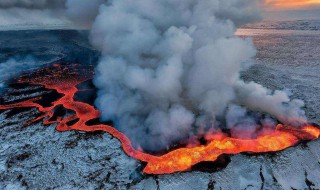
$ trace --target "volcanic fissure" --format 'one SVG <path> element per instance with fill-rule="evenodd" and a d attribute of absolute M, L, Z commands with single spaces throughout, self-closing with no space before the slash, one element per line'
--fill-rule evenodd
<path fill-rule="evenodd" d="M 44 125 L 57 124 L 56 130 L 63 132 L 73 130 L 87 132 L 103 131 L 112 135 L 120 141 L 125 152 L 130 156 L 140 161 L 147 163 L 143 171 L 145 174 L 167 174 L 176 172 L 189 170 L 195 165 L 202 162 L 213 162 L 221 155 L 227 154 L 231 155 L 245 152 L 262 153 L 280 151 L 295 145 L 300 142 L 314 140 L 318 139 L 320 135 L 320 127 L 313 125 L 305 125 L 298 129 L 287 125 L 278 124 L 272 132 L 261 134 L 253 139 L 243 139 L 232 137 L 229 134 L 221 132 L 208 132 L 206 135 L 206 144 L 202 145 L 187 146 L 182 148 L 178 148 L 160 156 L 152 155 L 144 152 L 140 149 L 135 149 L 130 140 L 126 135 L 113 127 L 105 124 L 97 124 L 100 113 L 95 107 L 87 103 L 81 102 L 74 99 L 75 94 L 80 90 L 76 86 L 91 79 L 94 73 L 93 69 L 83 68 L 78 65 L 74 64 L 68 66 L 57 64 L 38 70 L 31 74 L 24 75 L 17 79 L 17 83 L 27 83 L 31 85 L 43 86 L 45 89 L 52 90 L 57 97 L 51 104 L 41 105 L 42 96 L 21 101 L 16 103 L 0 105 L 0 110 L 4 110 L 22 108 L 36 108 L 41 112 L 40 116 L 31 120 L 25 124 L 26 126 L 41 120 Z M 67 116 L 55 115 L 55 110 L 59 108 L 61 106 L 72 113 Z"/>

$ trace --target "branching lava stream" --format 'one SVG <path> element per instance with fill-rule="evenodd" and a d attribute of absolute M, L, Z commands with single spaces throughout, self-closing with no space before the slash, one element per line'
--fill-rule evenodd
<path fill-rule="evenodd" d="M 54 90 L 63 95 L 60 99 L 54 101 L 50 107 L 45 107 L 36 102 L 41 99 L 41 97 L 30 99 L 20 102 L 7 105 L 0 105 L 0 110 L 3 110 L 26 107 L 35 107 L 42 113 L 39 117 L 30 121 L 25 125 L 28 125 L 37 121 L 42 121 L 44 125 L 57 124 L 56 129 L 61 132 L 74 130 L 87 132 L 102 131 L 109 133 L 119 140 L 122 144 L 123 150 L 130 156 L 136 159 L 147 163 L 144 172 L 148 174 L 167 174 L 182 171 L 186 171 L 196 164 L 206 161 L 215 161 L 221 154 L 236 154 L 246 152 L 261 153 L 279 151 L 295 145 L 301 141 L 317 140 L 320 135 L 320 129 L 316 126 L 308 125 L 298 129 L 292 127 L 279 124 L 273 133 L 259 136 L 255 139 L 248 140 L 244 140 L 228 137 L 228 135 L 221 132 L 209 134 L 211 140 L 205 145 L 201 145 L 190 148 L 179 148 L 161 156 L 154 156 L 135 149 L 127 136 L 111 126 L 100 124 L 90 126 L 86 122 L 99 118 L 100 113 L 94 106 L 74 100 L 75 93 L 79 91 L 76 86 L 92 78 L 93 73 L 92 68 L 89 72 L 87 68 L 77 68 L 77 65 L 65 66 L 56 64 L 52 67 L 48 67 L 37 71 L 30 76 L 23 76 L 16 82 L 43 86 L 47 89 Z M 60 105 L 69 110 L 74 110 L 74 114 L 65 118 L 59 117 L 53 120 L 54 109 Z M 70 126 L 66 123 L 77 120 L 78 121 Z"/>

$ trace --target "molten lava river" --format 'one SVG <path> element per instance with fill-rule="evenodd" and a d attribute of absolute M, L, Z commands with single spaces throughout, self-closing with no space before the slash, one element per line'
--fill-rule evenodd
<path fill-rule="evenodd" d="M 79 91 L 77 87 L 80 84 L 91 79 L 94 73 L 92 67 L 90 69 L 78 67 L 76 64 L 65 66 L 56 64 L 36 71 L 31 74 L 26 74 L 17 79 L 15 83 L 19 83 L 46 87 L 46 89 L 55 91 L 62 95 L 59 99 L 52 102 L 50 106 L 44 106 L 39 103 L 42 97 L 33 98 L 10 104 L 0 105 L 0 110 L 4 110 L 18 108 L 30 108 L 35 107 L 41 112 L 40 116 L 26 123 L 26 126 L 36 122 L 42 122 L 44 125 L 57 124 L 56 130 L 63 132 L 73 130 L 86 132 L 103 131 L 112 135 L 122 143 L 123 150 L 130 156 L 140 161 L 147 163 L 143 171 L 145 174 L 167 174 L 182 171 L 186 171 L 198 163 L 217 160 L 220 155 L 227 154 L 231 155 L 245 152 L 256 153 L 262 153 L 280 151 L 295 145 L 300 142 L 314 140 L 318 139 L 320 135 L 320 130 L 318 126 L 312 125 L 305 125 L 299 129 L 279 124 L 271 133 L 261 135 L 254 139 L 246 140 L 233 138 L 229 135 L 222 132 L 211 133 L 206 135 L 208 140 L 205 145 L 189 146 L 173 150 L 161 156 L 155 156 L 134 148 L 128 137 L 113 127 L 103 124 L 88 125 L 89 121 L 98 120 L 100 113 L 95 107 L 87 103 L 81 102 L 74 99 L 75 94 Z M 73 114 L 66 117 L 54 117 L 54 111 L 59 106 L 63 106 L 65 109 L 73 111 Z"/>

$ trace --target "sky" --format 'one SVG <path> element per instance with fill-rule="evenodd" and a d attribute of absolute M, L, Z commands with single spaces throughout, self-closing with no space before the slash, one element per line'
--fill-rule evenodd
<path fill-rule="evenodd" d="M 28 27 L 34 29 L 46 27 L 49 28 L 75 28 L 74 23 L 69 20 L 65 12 L 65 5 L 66 0 L 0 0 L 0 30 L 8 30 L 15 29 L 19 30 L 21 28 Z M 320 18 L 320 0 L 266 0 L 262 5 L 264 18 L 267 20 L 301 19 L 308 18 Z M 71 2 L 87 3 L 87 1 L 104 1 L 102 0 L 68 0 Z M 73 6 L 70 4 L 69 8 Z"/>
<path fill-rule="evenodd" d="M 263 6 L 265 10 L 263 13 L 264 16 L 264 20 L 285 20 L 306 19 L 319 19 L 320 17 L 320 0 L 266 0 L 266 1 Z"/>
<path fill-rule="evenodd" d="M 295 10 L 308 9 L 320 6 L 320 0 L 266 0 L 266 2 L 265 4 L 268 10 L 280 10 L 278 11 L 285 10 Z"/>

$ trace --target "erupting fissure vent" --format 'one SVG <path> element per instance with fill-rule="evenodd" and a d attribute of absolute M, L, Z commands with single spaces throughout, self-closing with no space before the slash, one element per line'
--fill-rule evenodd
<path fill-rule="evenodd" d="M 29 99 L 24 101 L 7 105 L 0 105 L 0 110 L 4 110 L 17 108 L 36 107 L 41 112 L 40 116 L 25 124 L 28 125 L 43 120 L 43 124 L 57 124 L 57 130 L 62 132 L 74 130 L 87 132 L 100 131 L 104 131 L 111 134 L 121 142 L 124 151 L 130 156 L 147 164 L 143 171 L 148 174 L 167 174 L 182 171 L 186 171 L 196 164 L 208 161 L 215 161 L 220 155 L 227 154 L 236 154 L 246 152 L 261 153 L 279 151 L 295 145 L 301 141 L 318 139 L 320 135 L 320 130 L 317 126 L 309 125 L 304 126 L 299 129 L 279 124 L 272 133 L 264 134 L 259 136 L 255 139 L 247 140 L 232 138 L 227 134 L 220 132 L 207 134 L 207 139 L 210 139 L 206 145 L 192 146 L 192 148 L 179 148 L 161 156 L 154 156 L 135 149 L 132 145 L 128 137 L 113 127 L 104 124 L 90 125 L 87 123 L 100 117 L 100 113 L 94 106 L 81 102 L 77 101 L 73 98 L 78 91 L 76 86 L 90 79 L 93 74 L 92 68 L 82 68 L 75 65 L 64 66 L 56 64 L 54 66 L 41 69 L 30 75 L 23 76 L 16 82 L 43 86 L 47 89 L 54 90 L 63 96 L 54 102 L 48 108 L 38 103 L 41 97 Z M 55 108 L 62 105 L 66 109 L 71 110 L 75 113 L 66 117 L 53 117 Z"/>

